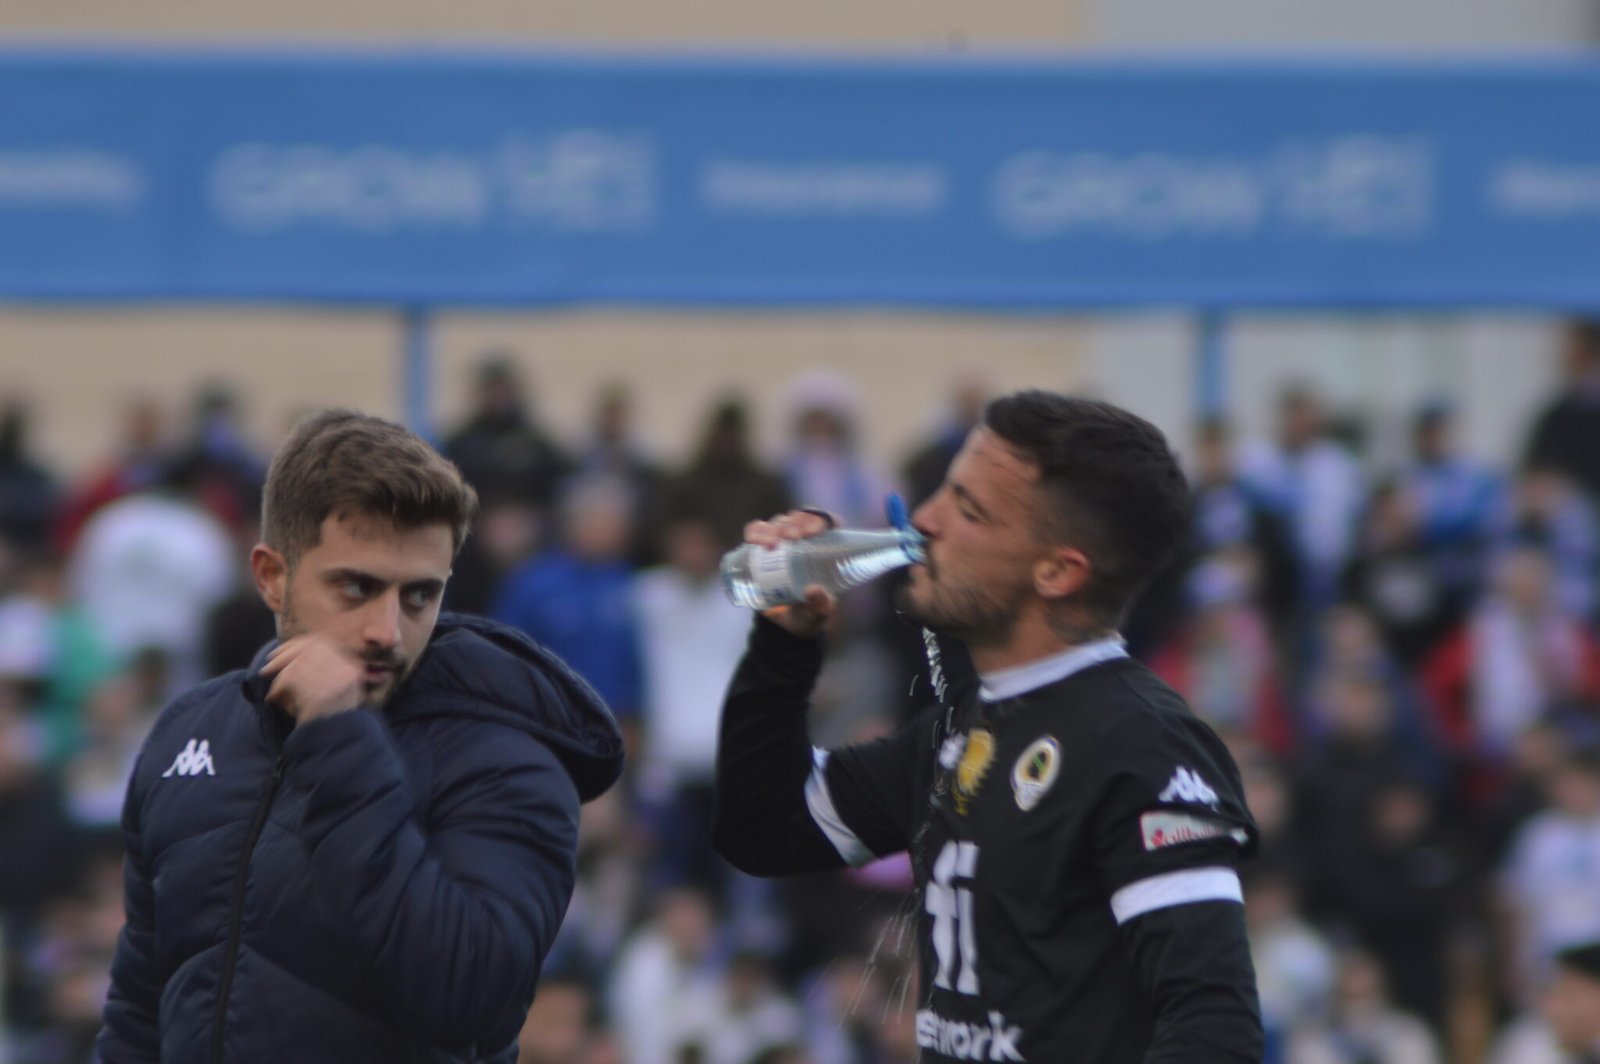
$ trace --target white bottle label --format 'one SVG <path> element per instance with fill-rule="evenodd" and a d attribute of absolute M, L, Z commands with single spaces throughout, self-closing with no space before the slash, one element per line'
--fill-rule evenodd
<path fill-rule="evenodd" d="M 784 543 L 773 549 L 754 549 L 750 567 L 751 578 L 764 597 L 772 601 L 788 602 L 796 600 L 799 596 L 796 590 L 792 588 L 789 573 L 789 544 Z"/>

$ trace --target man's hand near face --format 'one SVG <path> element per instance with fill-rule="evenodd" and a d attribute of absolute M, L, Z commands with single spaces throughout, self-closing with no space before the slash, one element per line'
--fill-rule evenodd
<path fill-rule="evenodd" d="M 272 651 L 261 675 L 273 678 L 265 700 L 278 706 L 298 723 L 358 708 L 370 702 L 364 664 L 317 635 L 302 635 L 290 638 Z"/>

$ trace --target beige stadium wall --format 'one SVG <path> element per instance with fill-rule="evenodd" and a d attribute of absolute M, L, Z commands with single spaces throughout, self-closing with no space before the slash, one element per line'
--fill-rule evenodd
<path fill-rule="evenodd" d="M 599 384 L 617 379 L 634 386 L 643 439 L 672 459 L 687 451 L 710 398 L 737 389 L 753 400 L 769 447 L 780 433 L 785 391 L 795 376 L 810 367 L 836 369 L 860 389 L 870 452 L 889 465 L 936 419 L 953 379 L 978 370 L 994 388 L 1024 383 L 1070 385 L 1079 369 L 1082 330 L 1060 322 L 896 313 L 788 314 L 641 313 L 586 310 L 503 316 L 447 315 L 438 319 L 432 413 L 446 427 L 461 413 L 468 367 L 482 348 L 507 346 L 527 363 L 544 414 L 565 435 L 579 430 Z M 909 52 L 1066 47 L 1078 40 L 1079 0 L 814 0 L 806 4 L 760 0 L 449 0 L 138 0 L 0 0 L 0 35 L 60 40 L 260 43 L 306 41 L 370 44 L 493 44 L 498 47 L 845 49 Z M 0 391 L 24 394 L 36 409 L 36 439 L 48 462 L 77 471 L 102 454 L 113 438 L 118 410 L 134 395 L 160 396 L 175 413 L 203 379 L 231 380 L 246 394 L 250 428 L 267 447 L 297 410 L 328 403 L 351 404 L 395 415 L 400 412 L 400 332 L 395 315 L 368 312 L 238 309 L 0 309 Z"/>
<path fill-rule="evenodd" d="M 886 314 L 716 314 L 561 311 L 541 314 L 440 315 L 433 328 L 435 357 L 430 403 L 435 425 L 447 430 L 465 411 L 473 365 L 489 350 L 509 350 L 526 374 L 540 415 L 565 439 L 581 436 L 599 388 L 619 381 L 633 390 L 641 441 L 668 461 L 677 461 L 691 448 L 708 405 L 724 394 L 741 394 L 753 402 L 763 449 L 775 454 L 787 425 L 788 395 L 797 377 L 813 370 L 830 371 L 857 393 L 868 453 L 888 470 L 933 426 L 954 383 L 977 379 L 990 388 L 1080 386 L 1081 326 L 1058 320 Z M 227 310 L 10 310 L 0 310 L 0 392 L 22 395 L 35 411 L 35 440 L 47 461 L 65 471 L 81 470 L 103 454 L 115 436 L 119 412 L 131 399 L 153 398 L 177 418 L 199 383 L 224 380 L 246 397 L 248 426 L 263 448 L 271 447 L 294 416 L 310 408 L 337 403 L 398 417 L 401 407 L 400 327 L 395 315 L 368 312 Z"/>

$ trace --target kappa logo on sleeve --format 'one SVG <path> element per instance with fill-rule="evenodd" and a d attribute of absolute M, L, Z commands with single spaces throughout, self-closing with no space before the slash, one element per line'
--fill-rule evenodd
<path fill-rule="evenodd" d="M 1139 819 L 1144 850 L 1151 852 L 1171 846 L 1217 838 L 1227 838 L 1242 846 L 1248 841 L 1248 835 L 1244 830 L 1213 820 L 1184 813 L 1165 811 L 1152 811 L 1143 814 Z"/>
<path fill-rule="evenodd" d="M 1158 798 L 1159 802 L 1180 802 L 1206 805 L 1213 809 L 1218 808 L 1219 798 L 1216 792 L 1194 771 L 1180 766 Z"/>

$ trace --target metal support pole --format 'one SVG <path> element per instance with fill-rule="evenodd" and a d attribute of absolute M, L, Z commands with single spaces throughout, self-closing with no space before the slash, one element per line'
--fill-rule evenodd
<path fill-rule="evenodd" d="M 421 305 L 409 305 L 403 309 L 403 357 L 401 402 L 405 424 L 424 439 L 433 440 L 429 407 L 432 360 L 431 314 L 428 307 Z"/>
<path fill-rule="evenodd" d="M 1228 354 L 1226 338 L 1227 316 L 1222 311 L 1209 310 L 1201 313 L 1198 320 L 1195 371 L 1195 386 L 1196 414 L 1200 419 L 1225 415 L 1228 407 Z"/>

